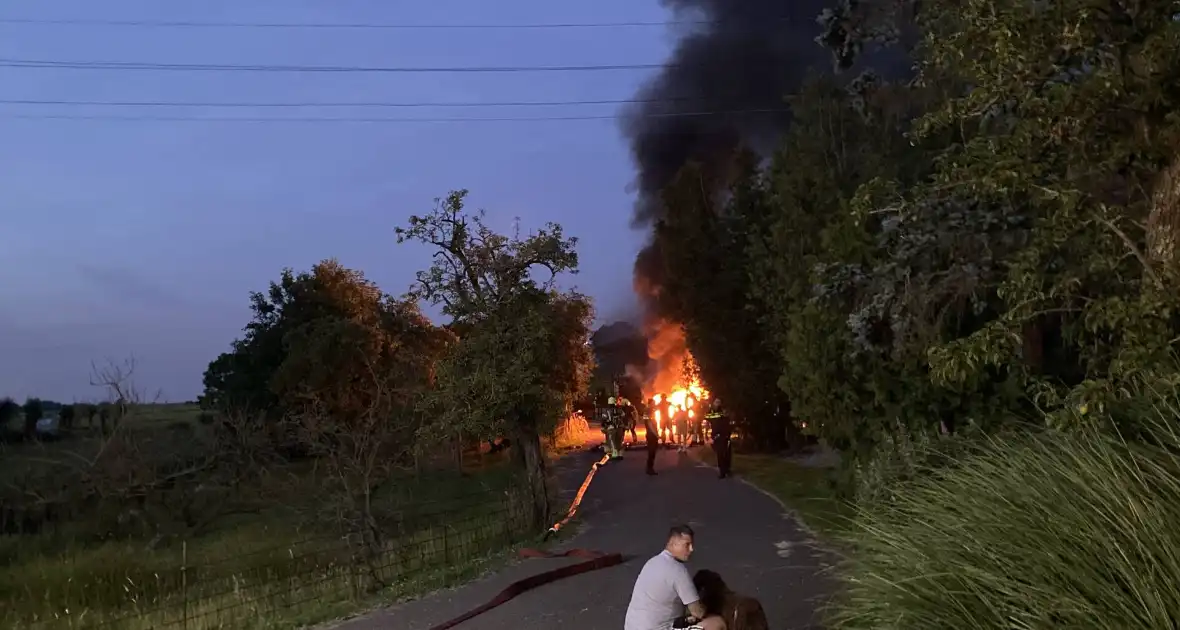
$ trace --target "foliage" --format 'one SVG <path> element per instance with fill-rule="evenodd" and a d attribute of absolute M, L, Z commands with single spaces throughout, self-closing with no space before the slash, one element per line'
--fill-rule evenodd
<path fill-rule="evenodd" d="M 363 532 L 363 556 L 378 563 L 386 536 L 381 524 L 391 520 L 375 500 L 375 494 L 399 472 L 414 467 L 415 435 L 423 420 L 418 405 L 431 386 L 435 362 L 450 339 L 449 334 L 433 326 L 419 311 L 416 304 L 387 299 L 357 272 L 350 272 L 349 287 L 363 290 L 354 295 L 357 317 L 323 316 L 290 329 L 285 338 L 286 356 L 272 379 L 273 392 L 283 401 L 284 423 L 291 425 L 298 443 L 323 465 L 322 501 L 316 512 L 345 533 Z"/>
<path fill-rule="evenodd" d="M 849 467 L 866 471 L 877 449 L 971 427 L 990 433 L 1029 418 L 1078 430 L 1094 421 L 1073 410 L 1116 406 L 1136 381 L 1166 377 L 1180 331 L 1175 241 L 1180 212 L 1180 25 L 1168 3 L 1132 2 L 1100 7 L 1084 0 L 1057 3 L 893 0 L 881 3 L 845 2 L 822 15 L 820 41 L 834 50 L 838 69 L 859 68 L 859 76 L 813 77 L 790 100 L 793 122 L 770 162 L 752 171 L 748 160 L 737 159 L 728 182 L 703 182 L 690 164 L 668 194 L 669 219 L 656 232 L 672 282 L 669 289 L 711 388 L 720 390 L 769 381 L 750 374 L 774 374 L 796 421 L 845 454 Z M 865 51 L 900 43 L 915 65 L 912 81 L 888 81 L 865 67 Z M 718 367 L 716 347 L 771 350 L 733 352 L 754 365 Z"/>
<path fill-rule="evenodd" d="M 786 414 L 775 411 L 783 402 L 774 398 L 775 384 L 779 376 L 773 348 L 765 344 L 759 322 L 767 315 L 751 284 L 749 244 L 753 231 L 761 229 L 772 203 L 767 182 L 758 171 L 753 154 L 745 153 L 738 157 L 738 172 L 730 186 L 731 197 L 719 213 L 713 209 L 716 204 L 706 191 L 719 189 L 721 182 L 705 181 L 708 175 L 695 165 L 687 165 L 666 191 L 664 204 L 677 210 L 656 225 L 655 235 L 666 272 L 663 303 L 676 320 L 684 323 L 686 338 L 701 379 L 740 418 L 749 418 L 748 429 L 761 445 L 772 450 L 783 447 L 786 436 Z"/>
<path fill-rule="evenodd" d="M 1180 566 L 1174 554 L 1180 538 L 1173 524 L 1180 515 L 1180 439 L 1175 426 L 1179 400 L 1173 391 L 1137 420 L 1149 439 L 1133 441 L 1090 428 L 1068 433 L 1051 430 L 1012 432 L 967 451 L 955 465 L 921 465 L 912 478 L 881 499 L 864 502 L 844 540 L 851 552 L 838 574 L 845 592 L 832 623 L 838 629 L 877 628 L 1157 628 L 1170 626 L 1180 607 Z"/>
<path fill-rule="evenodd" d="M 358 272 L 343 267 L 336 260 L 326 260 L 314 266 L 311 271 L 297 274 L 288 268 L 283 271 L 278 282 L 272 282 L 265 293 L 255 292 L 250 297 L 253 319 L 246 325 L 244 337 L 234 342 L 230 351 L 221 355 L 210 364 L 205 374 L 205 391 L 200 403 L 207 409 L 269 415 L 272 419 L 282 417 L 292 401 L 284 397 L 297 384 L 289 366 L 285 382 L 280 373 L 293 345 L 311 343 L 309 338 L 317 327 L 326 334 L 351 334 L 333 327 L 354 325 L 369 331 L 371 337 L 365 341 L 352 334 L 348 343 L 382 343 L 383 327 L 403 325 L 395 314 L 407 306 L 392 302 Z M 348 372 L 331 377 L 345 382 L 357 374 Z M 330 378 L 330 371 L 320 371 L 316 378 Z M 359 347 L 350 347 L 340 352 L 360 351 Z"/>
<path fill-rule="evenodd" d="M 62 428 L 69 429 L 73 427 L 75 420 L 78 405 L 63 405 L 59 411 L 59 418 Z"/>
<path fill-rule="evenodd" d="M 464 209 L 465 191 L 456 191 L 438 201 L 430 215 L 410 217 L 408 226 L 397 230 L 399 242 L 416 241 L 434 248 L 434 264 L 420 273 L 412 295 L 443 306 L 461 340 L 439 364 L 437 386 L 431 398 L 432 433 L 461 430 L 483 435 L 507 432 L 512 436 L 517 461 L 529 475 L 537 523 L 549 517 L 544 461 L 539 438 L 556 430 L 558 422 L 570 415 L 575 399 L 585 393 L 594 361 L 587 343 L 592 312 L 589 299 L 573 291 L 560 292 L 555 284 L 559 274 L 577 272 L 576 238 L 565 238 L 560 226 L 551 224 L 529 236 L 503 236 L 484 225 L 482 212 L 471 214 Z M 538 270 L 548 277 L 533 277 Z"/>
<path fill-rule="evenodd" d="M 40 398 L 28 398 L 22 407 L 24 419 L 24 426 L 26 437 L 34 437 L 37 422 L 43 418 L 45 414 L 43 403 Z"/>
<path fill-rule="evenodd" d="M 21 406 L 10 398 L 6 397 L 0 400 L 0 432 L 21 414 Z"/>

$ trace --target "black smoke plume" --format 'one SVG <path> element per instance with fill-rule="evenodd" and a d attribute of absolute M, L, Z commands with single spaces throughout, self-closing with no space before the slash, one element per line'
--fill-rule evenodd
<path fill-rule="evenodd" d="M 816 19 L 829 0 L 661 0 L 678 21 L 703 21 L 684 32 L 664 70 L 640 90 L 641 105 L 623 114 L 623 126 L 638 170 L 636 184 L 638 199 L 634 214 L 635 227 L 647 227 L 663 215 L 660 193 L 684 164 L 692 160 L 711 173 L 724 168 L 740 145 L 758 151 L 769 151 L 790 121 L 783 98 L 798 88 L 810 68 L 830 66 L 831 54 L 814 41 L 821 31 Z"/>
<path fill-rule="evenodd" d="M 686 163 L 693 162 L 702 167 L 710 181 L 722 180 L 739 147 L 766 154 L 771 151 L 791 120 L 783 99 L 797 89 L 812 68 L 831 67 L 831 54 L 814 41 L 820 30 L 816 20 L 827 0 L 662 0 L 662 4 L 673 11 L 676 21 L 703 21 L 683 33 L 668 64 L 637 95 L 643 104 L 623 114 L 623 126 L 638 173 L 635 184 L 638 194 L 632 226 L 647 229 L 673 209 L 664 209 L 660 194 Z M 682 327 L 667 316 L 669 310 L 661 307 L 661 288 L 665 283 L 660 243 L 654 238 L 635 260 L 634 286 L 644 312 L 644 330 L 648 340 L 649 363 L 645 367 L 645 389 L 656 390 L 676 380 L 688 352 Z M 721 191 L 705 191 L 714 197 Z"/>

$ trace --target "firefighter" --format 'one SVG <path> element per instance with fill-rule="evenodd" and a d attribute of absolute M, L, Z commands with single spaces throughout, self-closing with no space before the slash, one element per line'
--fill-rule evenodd
<path fill-rule="evenodd" d="M 606 436 L 606 452 L 612 460 L 620 459 L 622 455 L 620 451 L 620 443 L 622 424 L 622 419 L 617 400 L 613 395 L 608 401 L 603 420 L 603 430 Z"/>
<path fill-rule="evenodd" d="M 707 403 L 702 402 L 694 418 L 694 427 L 695 443 L 701 445 L 706 445 L 706 435 Z"/>
<path fill-rule="evenodd" d="M 625 437 L 628 425 L 630 421 L 629 417 L 631 408 L 630 403 L 626 398 L 617 397 L 616 413 L 618 418 L 614 428 L 615 432 L 615 442 L 618 453 L 616 459 L 622 458 L 625 447 Z"/>
<path fill-rule="evenodd" d="M 676 408 L 674 416 L 675 433 L 674 437 L 678 452 L 687 452 L 687 445 L 689 429 L 689 422 L 688 411 L 685 406 L 680 406 Z"/>
<path fill-rule="evenodd" d="M 612 439 L 612 415 L 610 410 L 616 400 L 612 397 L 607 399 L 607 404 L 598 409 L 598 415 L 600 426 L 604 436 L 603 449 L 606 454 L 611 454 Z"/>
<path fill-rule="evenodd" d="M 709 421 L 712 434 L 713 448 L 716 456 L 718 468 L 718 479 L 724 479 L 730 475 L 732 460 L 731 434 L 732 430 L 731 420 L 723 407 L 720 398 L 713 398 L 707 417 Z"/>
<path fill-rule="evenodd" d="M 638 421 L 638 408 L 628 399 L 624 399 L 624 409 L 626 420 L 626 428 L 629 432 L 631 437 L 631 444 L 638 444 L 636 429 Z"/>
<path fill-rule="evenodd" d="M 662 424 L 662 441 L 665 446 L 673 445 L 673 429 L 675 421 L 676 406 L 672 403 L 668 402 L 663 416 L 664 420 Z"/>

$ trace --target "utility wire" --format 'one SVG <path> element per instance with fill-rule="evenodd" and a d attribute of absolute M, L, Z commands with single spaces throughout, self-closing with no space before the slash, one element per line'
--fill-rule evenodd
<path fill-rule="evenodd" d="M 664 63 L 548 66 L 460 66 L 416 67 L 341 66 L 296 65 L 183 64 L 169 63 L 77 61 L 60 61 L 0 58 L 0 67 L 44 69 L 111 70 L 251 72 L 322 73 L 502 73 L 642 70 L 664 68 Z"/>
<path fill-rule="evenodd" d="M 165 28 L 291 29 L 403 30 L 518 30 L 569 29 L 634 28 L 688 25 L 706 25 L 720 23 L 707 20 L 663 21 L 631 21 L 576 23 L 519 23 L 497 24 L 407 24 L 385 23 L 319 23 L 263 22 L 189 21 L 81 19 L 0 18 L 0 24 L 59 26 L 87 26 Z"/>
<path fill-rule="evenodd" d="M 111 121 L 134 122 L 229 122 L 252 123 L 453 123 L 470 122 L 530 122 L 553 121 L 618 120 L 618 115 L 580 115 L 558 116 L 510 117 L 401 118 L 391 117 L 375 117 L 371 118 L 353 117 L 222 117 L 164 116 L 78 115 L 34 114 L 0 114 L 0 118 L 30 120 Z M 749 114 L 785 113 L 790 110 L 784 108 L 728 110 L 639 114 L 640 118 L 686 118 Z"/>
<path fill-rule="evenodd" d="M 548 101 L 483 101 L 457 102 L 453 101 L 429 102 L 270 102 L 130 101 L 71 100 L 0 99 L 0 105 L 78 106 L 113 107 L 153 107 L 170 108 L 177 107 L 234 108 L 345 108 L 349 107 L 364 108 L 426 108 L 525 107 L 635 104 L 658 103 L 677 103 L 686 102 L 691 99 L 654 99 L 632 98 L 622 99 Z"/>

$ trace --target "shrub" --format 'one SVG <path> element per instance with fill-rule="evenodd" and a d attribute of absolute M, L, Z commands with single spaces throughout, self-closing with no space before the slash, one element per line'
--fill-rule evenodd
<path fill-rule="evenodd" d="M 36 427 L 36 423 L 44 417 L 44 406 L 42 400 L 37 398 L 28 398 L 23 406 L 23 410 L 26 436 L 31 438 L 35 433 Z"/>
<path fill-rule="evenodd" d="M 0 429 L 2 429 L 19 416 L 21 412 L 21 406 L 10 398 L 6 397 L 0 400 Z"/>
<path fill-rule="evenodd" d="M 871 452 L 867 457 L 842 460 L 837 490 L 841 497 L 862 505 L 885 501 L 906 482 L 955 462 L 981 436 L 977 425 L 968 421 L 953 435 L 942 434 L 936 426 L 923 429 L 907 428 L 898 423 L 891 432 L 883 432 L 877 439 Z"/>
<path fill-rule="evenodd" d="M 1175 413 L 1155 411 L 1152 445 L 1127 441 L 1106 431 L 1029 432 L 979 441 L 956 464 L 933 467 L 898 484 L 886 499 L 863 503 L 845 540 L 849 554 L 837 574 L 845 589 L 832 614 L 832 628 L 851 630 L 869 627 L 878 630 L 1056 628 L 1130 629 L 1171 627 L 1180 614 L 1180 458 L 1180 438 L 1174 431 Z"/>
<path fill-rule="evenodd" d="M 63 405 L 59 412 L 59 419 L 63 429 L 72 429 L 73 427 L 76 416 L 76 409 L 77 405 Z"/>

